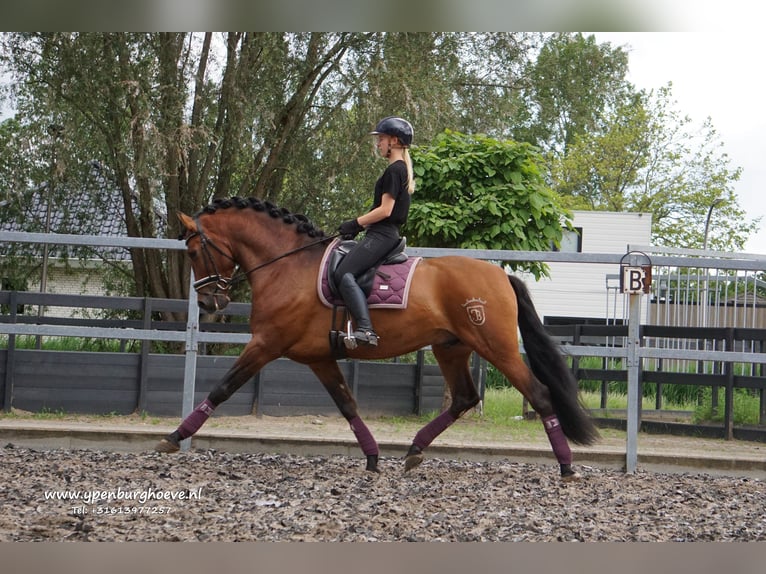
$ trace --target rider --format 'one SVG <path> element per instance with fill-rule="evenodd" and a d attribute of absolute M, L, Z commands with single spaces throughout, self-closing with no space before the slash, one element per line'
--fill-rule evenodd
<path fill-rule="evenodd" d="M 406 222 L 410 205 L 410 195 L 415 191 L 412 164 L 408 149 L 413 139 L 413 127 L 407 120 L 391 116 L 380 120 L 371 134 L 377 136 L 377 152 L 388 161 L 388 166 L 375 184 L 373 204 L 371 210 L 359 217 L 342 223 L 337 230 L 345 239 L 349 239 L 366 229 L 364 237 L 349 252 L 343 259 L 335 272 L 334 279 L 346 306 L 354 320 L 356 327 L 353 336 L 357 341 L 375 346 L 378 342 L 378 337 L 373 328 L 365 295 L 357 282 L 357 278 L 381 261 L 400 241 L 400 227 Z"/>

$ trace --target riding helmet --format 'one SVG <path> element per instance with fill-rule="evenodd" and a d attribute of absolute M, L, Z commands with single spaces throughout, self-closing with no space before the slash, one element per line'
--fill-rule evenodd
<path fill-rule="evenodd" d="M 393 116 L 389 116 L 379 121 L 371 135 L 385 134 L 392 136 L 396 136 L 401 144 L 406 147 L 410 146 L 412 142 L 414 133 L 412 125 L 406 120 L 402 118 Z"/>

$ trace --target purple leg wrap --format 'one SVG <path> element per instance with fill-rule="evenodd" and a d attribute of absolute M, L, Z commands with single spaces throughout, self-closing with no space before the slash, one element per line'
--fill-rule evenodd
<path fill-rule="evenodd" d="M 351 429 L 355 435 L 362 450 L 365 455 L 379 455 L 379 449 L 378 444 L 365 424 L 360 417 L 357 416 L 352 419 L 349 422 Z"/>
<path fill-rule="evenodd" d="M 560 426 L 559 421 L 556 414 L 542 419 L 543 424 L 554 453 L 559 464 L 572 464 L 572 454 L 567 440 Z"/>
<path fill-rule="evenodd" d="M 178 431 L 181 441 L 195 434 L 199 429 L 213 413 L 215 406 L 207 399 L 201 403 L 185 418 L 179 427 Z"/>
<path fill-rule="evenodd" d="M 424 427 L 417 433 L 412 443 L 417 446 L 422 450 L 431 444 L 432 441 L 457 420 L 448 410 L 443 412 Z"/>

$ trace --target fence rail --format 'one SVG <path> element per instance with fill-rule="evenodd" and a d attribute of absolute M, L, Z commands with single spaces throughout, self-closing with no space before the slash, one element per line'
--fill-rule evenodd
<path fill-rule="evenodd" d="M 639 332 L 641 320 L 640 309 L 641 298 L 631 296 L 630 305 L 624 305 L 624 315 L 628 330 L 621 346 L 569 345 L 564 349 L 572 356 L 588 356 L 618 358 L 625 362 L 628 382 L 628 438 L 626 458 L 626 467 L 629 472 L 636 468 L 637 454 L 635 449 L 639 406 L 638 388 L 640 379 L 641 364 L 644 359 L 667 359 L 717 361 L 727 364 L 739 363 L 766 364 L 766 355 L 762 352 L 745 352 L 726 349 L 649 348 L 643 345 Z M 472 250 L 408 248 L 410 255 L 429 257 L 448 255 L 462 255 L 479 259 L 510 262 L 540 261 L 545 262 L 600 263 L 617 267 L 627 261 L 630 265 L 634 250 L 650 255 L 652 264 L 678 268 L 711 269 L 726 269 L 729 273 L 750 272 L 762 272 L 766 267 L 766 258 L 759 256 L 693 250 L 679 251 L 667 256 L 668 250 L 649 246 L 628 246 L 626 254 L 529 252 L 497 250 Z M 0 324 L 0 332 L 12 336 L 20 334 L 47 336 L 67 336 L 183 342 L 185 346 L 183 408 L 184 415 L 192 410 L 194 402 L 194 387 L 199 346 L 205 343 L 242 343 L 249 339 L 248 334 L 211 332 L 201 328 L 194 298 L 190 297 L 187 303 L 187 322 L 183 331 L 161 329 L 150 323 L 145 323 L 140 327 L 104 327 L 40 324 L 25 324 L 17 320 Z M 98 247 L 132 247 L 175 250 L 184 249 L 184 245 L 176 240 L 126 238 L 9 232 L 0 232 L 0 241 L 15 242 L 88 245 Z M 16 304 L 24 298 L 19 294 L 16 300 L 9 300 L 8 305 Z"/>

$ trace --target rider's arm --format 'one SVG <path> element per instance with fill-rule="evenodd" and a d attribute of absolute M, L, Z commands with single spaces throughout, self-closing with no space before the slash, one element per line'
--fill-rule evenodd
<path fill-rule="evenodd" d="M 390 216 L 393 211 L 395 200 L 393 196 L 388 193 L 383 193 L 381 201 L 381 205 L 373 209 L 367 213 L 357 218 L 359 224 L 364 227 L 368 226 L 383 220 Z"/>

